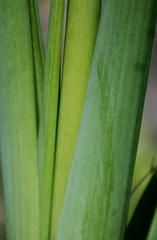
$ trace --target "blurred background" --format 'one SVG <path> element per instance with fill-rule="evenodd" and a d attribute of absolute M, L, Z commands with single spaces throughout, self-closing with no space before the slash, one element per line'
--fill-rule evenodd
<path fill-rule="evenodd" d="M 143 115 L 142 124 L 139 143 L 138 150 L 135 167 L 133 182 L 133 188 L 135 188 L 140 181 L 144 176 L 149 175 L 140 185 L 137 189 L 131 196 L 129 215 L 129 219 L 130 218 L 137 204 L 140 197 L 146 186 L 149 181 L 151 174 L 147 174 L 151 171 L 152 164 L 156 166 L 157 162 L 156 163 L 157 155 L 157 30 L 156 35 L 154 40 L 153 49 L 151 60 L 151 64 L 150 68 L 148 84 L 146 94 L 144 110 Z M 47 29 L 49 10 L 49 6 L 50 0 L 40 0 L 40 11 L 42 26 L 43 34 L 45 43 L 46 43 Z M 4 209 L 2 184 L 2 180 L 0 177 L 0 238 L 1 240 L 5 239 L 5 230 Z"/>

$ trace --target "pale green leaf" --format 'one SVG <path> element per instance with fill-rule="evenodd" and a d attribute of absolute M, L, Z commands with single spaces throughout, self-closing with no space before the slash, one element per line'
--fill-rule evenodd
<path fill-rule="evenodd" d="M 127 219 L 127 214 L 132 175 L 137 146 L 147 78 L 153 36 L 154 34 L 156 10 L 156 0 L 138 0 L 106 0 L 104 6 L 102 13 L 92 68 L 82 120 L 77 144 L 64 201 L 60 226 L 57 240 L 93 240 L 97 239 L 102 240 L 118 240 L 123 239 L 123 234 Z"/>
<path fill-rule="evenodd" d="M 53 190 L 52 213 L 51 235 L 51 239 L 55 239 L 62 207 L 64 196 L 64 194 L 70 169 L 74 151 L 82 114 L 86 92 L 90 71 L 93 54 L 98 27 L 100 11 L 101 1 L 99 0 L 76 0 L 74 1 L 70 1 L 69 0 L 66 32 L 65 38 L 66 40 L 64 57 L 63 76 L 61 82 L 61 89 L 59 109 L 59 116 L 57 132 L 57 144 L 55 163 L 55 173 Z"/>

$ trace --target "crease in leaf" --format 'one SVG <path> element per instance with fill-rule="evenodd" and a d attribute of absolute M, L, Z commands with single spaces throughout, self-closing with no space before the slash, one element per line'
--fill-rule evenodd
<path fill-rule="evenodd" d="M 29 0 L 30 18 L 31 31 L 32 41 L 32 45 L 34 68 L 34 74 L 36 91 L 37 105 L 37 111 L 38 119 L 37 117 L 38 124 L 39 126 L 39 121 L 41 109 L 42 101 L 43 89 L 43 85 L 44 63 L 44 45 L 42 36 L 40 19 L 39 15 L 38 0 Z"/>

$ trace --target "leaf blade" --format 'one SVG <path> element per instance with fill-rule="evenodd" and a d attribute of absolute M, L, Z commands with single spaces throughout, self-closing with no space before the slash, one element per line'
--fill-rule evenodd
<path fill-rule="evenodd" d="M 156 13 L 154 11 L 156 8 L 155 1 L 137 1 L 122 1 L 107 1 L 102 13 L 100 26 L 97 40 L 95 53 L 82 121 L 72 167 L 69 179 L 62 212 L 62 217 L 57 240 L 70 239 L 68 240 L 77 239 L 77 240 L 88 239 L 92 240 L 99 239 L 122 239 L 126 222 L 126 215 L 132 176 L 132 171 L 136 154 L 144 97 L 154 30 Z M 148 33 L 148 29 L 152 31 Z"/>
<path fill-rule="evenodd" d="M 41 115 L 39 128 L 38 149 L 38 165 L 39 175 L 40 197 L 40 230 L 41 240 L 49 239 L 50 229 L 51 207 L 52 190 L 53 186 L 54 170 L 54 162 L 55 146 L 57 123 L 59 92 L 60 81 L 61 63 L 62 41 L 65 1 L 63 0 L 55 0 L 51 2 L 51 6 L 49 22 L 48 40 L 47 53 L 46 51 L 44 74 L 44 85 L 43 102 L 41 110 Z"/>
<path fill-rule="evenodd" d="M 0 1 L 0 53 L 0 81 L 1 85 L 0 92 L 0 109 L 1 113 L 0 118 L 0 143 L 1 159 L 3 175 L 3 179 L 5 203 L 7 237 L 8 239 L 27 240 L 25 239 L 35 240 L 39 240 L 39 226 L 38 185 L 36 145 L 37 144 L 36 127 L 36 105 L 35 98 L 34 71 L 32 57 L 32 47 L 31 32 L 28 1 L 16 1 L 16 2 L 5 0 L 7 1 Z"/>
<path fill-rule="evenodd" d="M 61 82 L 61 88 L 59 108 L 56 149 L 55 162 L 55 170 L 52 205 L 52 210 L 51 239 L 55 239 L 58 227 L 62 207 L 66 185 L 73 156 L 78 132 L 83 109 L 91 65 L 95 45 L 95 41 L 98 27 L 101 1 L 100 0 L 88 1 L 82 1 L 69 1 L 67 17 L 67 22 L 65 40 L 65 46 L 63 70 L 63 74 Z"/>

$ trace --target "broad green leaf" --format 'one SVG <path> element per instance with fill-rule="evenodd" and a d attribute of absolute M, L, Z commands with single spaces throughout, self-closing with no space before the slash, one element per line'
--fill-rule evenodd
<path fill-rule="evenodd" d="M 9 240 L 39 240 L 39 205 L 38 188 L 37 165 L 37 151 L 36 110 L 35 91 L 34 68 L 33 63 L 32 44 L 29 8 L 29 2 L 25 0 L 18 0 L 14 1 L 6 0 L 0 0 L 0 87 L 0 152 L 3 175 L 3 179 L 5 203 L 7 238 Z"/>
<path fill-rule="evenodd" d="M 88 87 L 84 110 L 77 143 L 64 201 L 61 220 L 57 240 L 82 240 L 87 239 L 93 240 L 97 239 L 102 240 L 122 240 L 127 219 L 127 214 L 133 169 L 136 153 L 143 106 L 152 42 L 154 34 L 156 10 L 156 0 L 138 0 L 106 0 L 102 11 L 91 74 Z"/>
<path fill-rule="evenodd" d="M 83 109 L 87 86 L 89 77 L 95 42 L 98 27 L 101 1 L 97 0 L 92 1 L 90 0 L 85 1 L 75 0 L 77 1 L 69 0 L 66 33 L 66 41 L 64 59 L 63 76 L 61 82 L 61 89 L 59 111 L 59 120 L 57 131 L 57 144 L 55 163 L 55 173 L 53 191 L 52 212 L 51 239 L 55 239 L 62 207 L 64 196 L 64 194 L 70 169 L 74 151 L 81 118 Z"/>
<path fill-rule="evenodd" d="M 64 12 L 65 4 L 65 0 L 54 0 L 51 5 L 50 16 L 49 28 L 48 39 L 48 43 L 45 62 L 44 75 L 44 82 L 43 101 L 41 110 L 39 130 L 38 149 L 38 161 L 39 175 L 40 197 L 40 220 L 41 240 L 47 240 L 49 235 L 50 229 L 51 203 L 53 183 L 54 171 L 54 164 L 55 144 L 57 124 L 58 101 L 59 97 L 59 86 L 61 67 L 61 61 L 63 26 Z"/>

